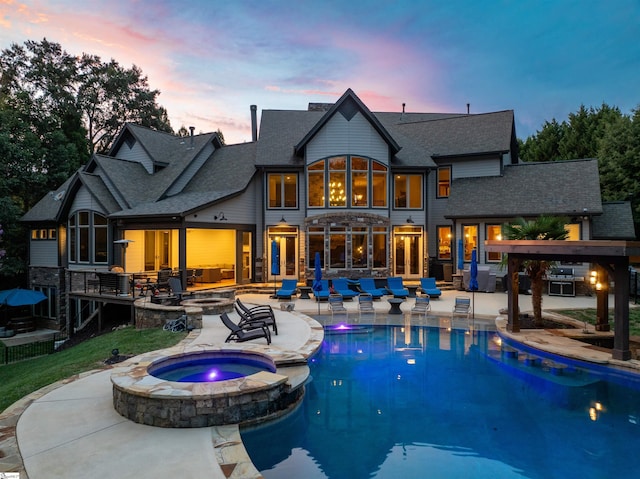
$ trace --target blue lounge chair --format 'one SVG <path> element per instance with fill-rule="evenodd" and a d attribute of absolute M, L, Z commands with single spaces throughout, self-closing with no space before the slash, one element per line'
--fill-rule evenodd
<path fill-rule="evenodd" d="M 409 295 L 409 291 L 404 286 L 402 277 L 388 277 L 387 280 L 387 288 L 390 293 L 396 298 L 407 298 Z"/>
<path fill-rule="evenodd" d="M 349 288 L 347 280 L 344 278 L 335 278 L 332 283 L 334 289 L 336 293 L 341 295 L 345 299 L 352 299 L 358 295 L 359 293 Z"/>
<path fill-rule="evenodd" d="M 375 284 L 375 280 L 372 278 L 360 278 L 360 288 L 363 293 L 367 293 L 371 295 L 373 299 L 380 299 L 385 293 L 386 295 L 386 290 L 381 288 L 377 288 Z"/>
<path fill-rule="evenodd" d="M 290 299 L 293 295 L 297 294 L 297 280 L 293 279 L 283 279 L 281 287 L 276 293 L 276 299 Z"/>
<path fill-rule="evenodd" d="M 323 278 L 320 282 L 321 286 L 321 289 L 317 291 L 314 290 L 313 293 L 316 300 L 317 301 L 324 299 L 328 299 L 330 295 L 330 291 L 328 283 L 328 280 L 324 279 Z"/>
<path fill-rule="evenodd" d="M 436 280 L 432 276 L 427 278 L 420 278 L 421 289 L 423 293 L 428 295 L 431 298 L 439 298 L 442 293 L 440 289 L 436 287 Z"/>

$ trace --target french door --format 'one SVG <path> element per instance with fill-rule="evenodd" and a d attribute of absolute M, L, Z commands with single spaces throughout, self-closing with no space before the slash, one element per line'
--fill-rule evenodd
<path fill-rule="evenodd" d="M 276 234 L 269 234 L 268 256 L 269 260 L 267 268 L 271 279 L 298 279 L 298 273 L 297 234 L 278 233 Z M 278 274 L 272 274 L 272 268 L 274 261 L 279 265 Z"/>
<path fill-rule="evenodd" d="M 420 278 L 422 274 L 423 253 L 422 240 L 422 233 L 419 228 L 411 227 L 401 227 L 396 230 L 394 236 L 394 274 L 408 279 L 413 278 Z"/>

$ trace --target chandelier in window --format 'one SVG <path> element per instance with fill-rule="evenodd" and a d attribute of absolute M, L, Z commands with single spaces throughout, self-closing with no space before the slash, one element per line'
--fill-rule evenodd
<path fill-rule="evenodd" d="M 346 195 L 342 183 L 338 181 L 339 182 L 333 182 L 329 183 L 329 204 L 334 205 L 345 204 L 346 199 Z"/>

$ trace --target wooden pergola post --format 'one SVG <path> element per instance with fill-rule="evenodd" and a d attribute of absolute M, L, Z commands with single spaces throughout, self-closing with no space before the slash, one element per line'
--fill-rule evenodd
<path fill-rule="evenodd" d="M 508 299 L 508 317 L 507 330 L 511 332 L 520 332 L 519 303 L 519 278 L 520 260 L 512 255 L 508 255 L 508 269 L 507 276 L 509 284 Z"/>

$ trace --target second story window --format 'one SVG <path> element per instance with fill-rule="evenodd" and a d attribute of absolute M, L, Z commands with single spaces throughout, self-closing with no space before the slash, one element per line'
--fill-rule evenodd
<path fill-rule="evenodd" d="M 268 208 L 297 208 L 297 198 L 298 194 L 297 189 L 297 175 L 292 173 L 286 173 L 282 174 L 278 173 L 270 173 L 268 176 Z"/>
<path fill-rule="evenodd" d="M 422 208 L 422 175 L 414 174 L 396 174 L 394 177 L 394 208 L 399 209 L 407 208 L 416 209 Z"/>
<path fill-rule="evenodd" d="M 356 156 L 337 156 L 310 164 L 307 169 L 308 190 L 307 197 L 307 206 L 313 208 L 387 208 L 387 194 L 388 170 L 386 166 L 374 160 Z"/>
<path fill-rule="evenodd" d="M 106 217 L 99 214 L 86 211 L 79 211 L 69 217 L 68 227 L 69 263 L 107 263 L 107 243 L 108 223 Z"/>
<path fill-rule="evenodd" d="M 445 166 L 443 167 L 439 167 L 437 171 L 437 198 L 445 198 L 449 197 L 451 181 L 451 166 Z"/>

